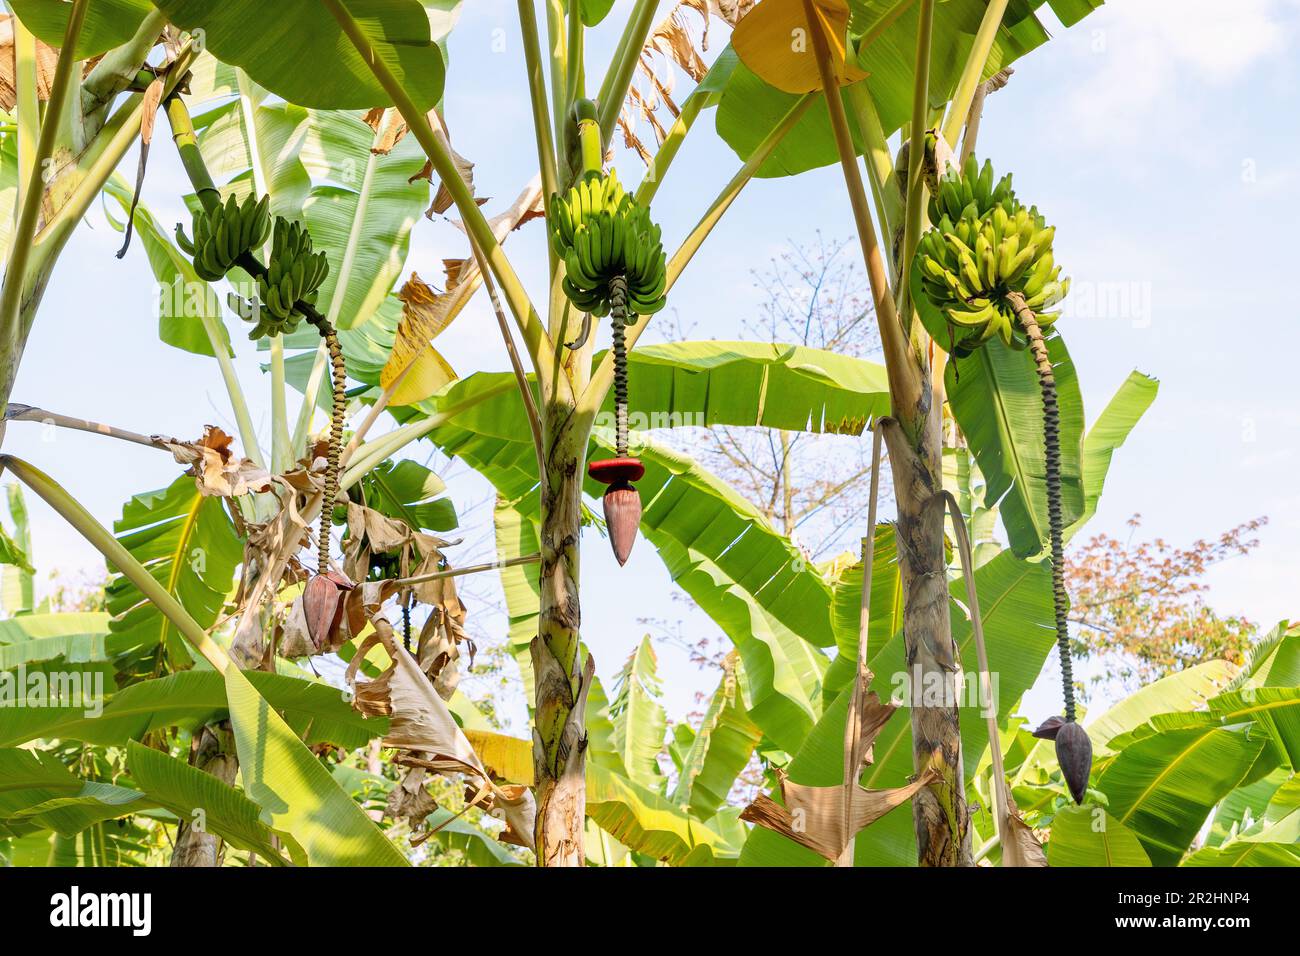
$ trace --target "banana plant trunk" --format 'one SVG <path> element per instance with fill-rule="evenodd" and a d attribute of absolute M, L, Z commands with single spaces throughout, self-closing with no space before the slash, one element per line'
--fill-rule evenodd
<path fill-rule="evenodd" d="M 591 668 L 584 666 L 580 637 L 579 564 L 583 481 L 588 434 L 574 423 L 574 405 L 564 400 L 551 400 L 543 411 L 546 474 L 541 493 L 540 631 L 530 647 L 535 679 L 535 722 L 534 753 L 537 811 L 534 837 L 538 866 L 583 866 L 585 862 L 584 835 L 585 805 L 585 751 L 587 743 L 583 710 Z"/>
<path fill-rule="evenodd" d="M 178 824 L 176 838 L 170 863 L 171 867 L 218 867 L 222 865 L 224 842 L 220 837 L 204 828 L 201 817 L 190 819 L 182 818 Z M 195 768 L 212 775 L 228 786 L 234 786 L 238 765 L 228 722 L 203 726 L 197 740 L 191 762 Z"/>
<path fill-rule="evenodd" d="M 958 710 L 961 674 L 960 658 L 951 634 L 945 553 L 943 508 L 932 506 L 942 487 L 942 437 L 941 398 L 925 387 L 911 409 L 896 409 L 902 420 L 886 422 L 885 436 L 889 451 L 897 505 L 896 543 L 904 601 L 904 630 L 914 764 L 917 772 L 932 765 L 943 775 L 941 781 L 919 791 L 913 799 L 914 826 L 920 866 L 972 866 L 971 838 L 965 792 Z"/>

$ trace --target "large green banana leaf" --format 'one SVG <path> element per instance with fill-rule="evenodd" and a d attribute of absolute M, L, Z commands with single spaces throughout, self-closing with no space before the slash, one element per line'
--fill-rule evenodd
<path fill-rule="evenodd" d="M 1039 555 L 1049 542 L 1043 407 L 1038 377 L 1029 351 L 1012 350 L 998 341 L 990 341 L 970 356 L 948 362 L 944 379 L 952 412 L 976 458 L 986 484 L 986 505 L 997 505 L 1012 549 L 1020 558 Z M 1059 334 L 1048 339 L 1049 355 L 1054 366 L 1060 416 L 1061 489 L 1064 526 L 1069 527 L 1084 515 L 1082 448 L 1084 428 L 1083 403 L 1075 368 Z"/>
<path fill-rule="evenodd" d="M 1236 671 L 1235 666 L 1224 660 L 1213 660 L 1174 673 L 1142 687 L 1098 716 L 1084 722 L 1094 749 L 1094 766 L 1100 770 L 1116 752 L 1110 745 L 1112 740 L 1137 729 L 1158 715 L 1199 709 L 1228 683 Z M 1013 785 L 1048 783 L 1049 776 L 1058 770 L 1053 741 L 1033 740 L 1032 747 L 1014 774 Z M 1058 790 L 1041 789 L 1034 793 L 1022 809 L 1041 809 L 1053 800 Z"/>
<path fill-rule="evenodd" d="M 259 807 L 239 790 L 227 785 L 214 776 L 169 755 L 131 741 L 127 749 L 127 759 L 132 781 L 150 804 L 165 808 L 184 821 L 198 820 L 206 831 L 216 834 L 233 846 L 252 853 L 271 863 L 284 862 L 283 852 L 275 846 L 277 838 L 298 863 L 306 863 L 306 856 L 288 834 L 274 832 L 261 820 Z"/>
<path fill-rule="evenodd" d="M 113 526 L 118 539 L 170 594 L 176 597 L 203 628 L 213 626 L 232 587 L 235 569 L 243 558 L 243 548 L 220 498 L 201 495 L 193 477 L 180 476 L 167 488 L 134 496 L 123 508 L 122 516 Z M 114 617 L 108 647 L 128 671 L 164 649 L 174 663 L 182 666 L 190 661 L 190 656 L 174 625 L 125 576 L 118 574 L 107 584 L 106 609 Z"/>
<path fill-rule="evenodd" d="M 756 426 L 794 431 L 860 434 L 875 417 L 889 412 L 889 395 L 885 369 L 879 364 L 810 347 L 739 341 L 701 341 L 642 346 L 629 355 L 629 378 L 635 383 L 628 408 L 634 428 L 722 425 Z M 613 410 L 612 390 L 604 409 Z"/>
<path fill-rule="evenodd" d="M 1137 835 L 1154 865 L 1177 865 L 1216 804 L 1242 781 L 1265 747 L 1266 739 L 1241 730 L 1211 726 L 1187 727 L 1159 717 L 1151 722 L 1156 732 L 1124 744 L 1118 756 L 1103 770 L 1095 786 L 1108 797 L 1110 814 Z"/>
<path fill-rule="evenodd" d="M 84 59 L 101 54 L 130 40 L 140 27 L 145 17 L 153 12 L 153 5 L 147 0 L 97 0 L 87 4 L 84 21 L 76 45 L 76 58 Z M 30 32 L 52 47 L 58 48 L 62 46 L 72 5 L 64 0 L 11 0 L 9 5 Z"/>
<path fill-rule="evenodd" d="M 997 678 L 997 717 L 1002 722 L 1034 682 L 1054 644 L 1048 570 L 1044 565 L 1021 561 L 1005 551 L 976 571 L 990 670 Z M 787 769 L 792 781 L 811 786 L 830 786 L 843 782 L 843 723 L 849 695 L 839 694 L 797 751 Z M 868 788 L 881 789 L 903 786 L 913 774 L 910 721 L 906 708 L 901 708 L 884 727 L 874 744 L 874 760 L 859 781 Z M 909 812 L 898 810 L 875 822 L 857 842 L 855 865 L 914 865 L 915 839 Z M 747 839 L 740 859 L 741 865 L 768 866 L 826 865 L 823 858 L 771 831 L 756 827 Z M 873 687 L 883 700 L 896 696 L 898 676 L 908 674 L 903 636 L 899 631 L 870 659 L 869 667 L 876 676 Z M 968 777 L 974 772 L 988 743 L 987 726 L 980 708 L 965 700 L 959 714 L 965 771 Z M 953 635 L 966 676 L 967 689 L 978 686 L 972 630 L 960 607 L 951 605 Z M 965 602 L 965 590 L 960 581 L 951 585 L 953 600 Z"/>
<path fill-rule="evenodd" d="M 817 570 L 744 499 L 685 456 L 646 441 L 635 447 L 648 472 L 638 484 L 644 505 L 642 531 L 659 551 L 672 576 L 728 634 L 744 658 L 744 692 L 750 717 L 778 746 L 795 747 L 820 713 L 820 682 L 828 661 L 815 649 L 835 642 L 830 623 L 830 588 Z M 477 374 L 452 385 L 439 396 L 439 405 L 459 404 L 474 396 L 490 395 L 430 435 L 448 455 L 460 457 L 486 477 L 506 500 L 517 501 L 528 516 L 535 514 L 535 459 L 525 431 L 519 429 L 524 410 L 508 374 Z M 703 407 L 686 405 L 687 396 L 703 397 L 702 393 L 677 388 L 677 405 L 665 410 L 682 415 L 703 414 Z M 828 404 L 810 389 L 803 421 L 822 421 L 813 416 Z M 762 403 L 759 377 L 752 378 L 750 422 L 757 420 Z M 598 449 L 613 447 L 601 428 L 592 437 Z M 601 488 L 589 481 L 587 491 L 595 497 Z M 822 382 L 824 394 L 837 388 L 832 382 Z"/>
<path fill-rule="evenodd" d="M 663 748 L 667 729 L 667 714 L 661 702 L 662 688 L 657 669 L 657 660 L 648 634 L 642 639 L 628 659 L 618 677 L 615 696 L 609 707 L 609 716 L 613 726 L 612 741 L 630 780 L 654 792 L 662 792 L 667 781 L 657 759 Z"/>
<path fill-rule="evenodd" d="M 886 135 L 894 133 L 910 119 L 914 80 L 918 5 L 912 0 L 852 0 L 851 38 L 874 37 L 860 52 L 859 63 L 870 75 L 864 82 L 872 97 Z M 741 64 L 733 70 L 718 107 L 717 132 L 742 159 L 747 158 L 792 105 L 797 97 L 772 88 Z M 949 0 L 935 5 L 929 85 L 931 105 L 944 103 L 952 96 L 986 6 L 985 0 Z M 760 169 L 759 176 L 772 177 L 791 175 L 835 162 L 838 156 L 825 107 L 815 107 L 804 115 Z M 999 30 L 985 70 L 985 77 L 1007 66 L 1048 40 L 1048 34 L 1032 11 L 1043 5 L 1043 0 L 1027 0 L 1012 4 Z M 1053 10 L 1068 26 L 1101 5 L 1101 0 L 1048 0 Z"/>
<path fill-rule="evenodd" d="M 87 612 L 83 613 L 35 613 L 0 621 L 0 671 L 12 670 L 20 666 L 59 660 L 71 665 L 102 662 L 108 659 L 105 640 L 110 628 L 109 616 L 103 613 Z"/>
<path fill-rule="evenodd" d="M 152 730 L 173 727 L 190 728 L 227 717 L 228 708 L 222 676 L 210 670 L 191 670 L 130 685 L 112 696 L 98 716 L 88 715 L 85 708 L 37 706 L 25 696 L 21 705 L 0 707 L 0 747 L 16 746 L 41 738 L 62 738 L 107 745 L 121 745 Z M 365 719 L 345 702 L 337 689 L 326 684 L 265 672 L 249 672 L 248 679 L 269 702 L 284 714 L 284 719 L 307 744 L 330 743 L 352 750 L 387 731 L 386 719 Z"/>
<path fill-rule="evenodd" d="M 295 732 L 239 670 L 229 666 L 224 676 L 231 723 L 239 760 L 241 779 L 246 793 L 261 809 L 261 818 L 276 830 L 287 833 L 303 848 L 312 866 L 402 866 L 407 862 L 390 841 L 331 776 L 329 771 L 304 745 Z"/>
<path fill-rule="evenodd" d="M 1152 864 L 1141 843 L 1133 832 L 1100 807 L 1088 806 L 1069 806 L 1058 811 L 1053 819 L 1048 847 L 1048 863 L 1054 867 L 1148 867 Z"/>
<path fill-rule="evenodd" d="M 138 809 L 143 794 L 136 790 L 99 782 L 85 781 L 73 775 L 49 754 L 18 749 L 0 749 L 0 836 L 16 837 L 42 830 L 53 830 L 65 835 L 75 834 L 104 820 L 120 817 Z"/>
<path fill-rule="evenodd" d="M 202 31 L 204 46 L 223 61 L 245 69 L 254 80 L 290 102 L 320 108 L 363 110 L 392 102 L 328 9 L 314 0 L 280 0 L 271 9 L 261 0 L 157 0 L 156 4 L 178 28 Z M 355 19 L 372 47 L 421 110 L 433 108 L 442 96 L 445 70 L 444 57 L 431 23 L 430 14 L 437 14 L 440 27 L 446 14 L 459 6 L 459 0 L 422 3 L 418 0 L 341 0 L 343 6 Z"/>

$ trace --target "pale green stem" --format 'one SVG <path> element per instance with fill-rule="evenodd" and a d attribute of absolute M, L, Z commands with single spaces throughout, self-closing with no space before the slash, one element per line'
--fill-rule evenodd
<path fill-rule="evenodd" d="M 0 455 L 0 467 L 11 472 L 65 519 L 94 547 L 103 555 L 110 566 L 116 568 L 142 592 L 176 628 L 179 633 L 219 672 L 224 672 L 231 662 L 225 651 L 215 643 L 172 594 L 105 528 L 96 521 L 84 507 L 53 479 L 24 460 L 7 455 Z"/>
<path fill-rule="evenodd" d="M 983 76 L 987 61 L 1007 7 L 1009 0 L 990 0 L 983 17 L 952 98 L 942 130 L 946 142 L 951 146 L 956 146 L 963 125 L 966 121 L 977 87 Z"/>
<path fill-rule="evenodd" d="M 566 107 L 585 96 L 585 77 L 584 65 L 585 57 L 584 28 L 579 11 L 581 0 L 569 0 L 566 15 L 567 38 L 566 45 L 567 68 L 566 77 Z"/>
<path fill-rule="evenodd" d="M 282 335 L 276 334 L 269 338 L 272 411 L 272 470 L 277 473 L 285 473 L 289 468 L 293 461 L 292 442 L 287 425 L 287 399 L 284 345 Z"/>
<path fill-rule="evenodd" d="M 891 213 L 887 199 L 890 194 L 889 187 L 894 175 L 893 161 L 879 115 L 867 86 L 867 80 L 847 87 L 845 92 L 853 113 L 852 117 L 859 136 L 866 145 L 864 152 L 865 165 L 881 230 L 885 236 L 892 236 L 896 225 L 897 212 Z"/>
<path fill-rule="evenodd" d="M 598 96 L 598 116 L 600 125 L 602 146 L 607 147 L 612 138 L 620 111 L 627 96 L 641 54 L 653 24 L 659 0 L 637 0 L 603 80 Z"/>
<path fill-rule="evenodd" d="M 565 377 L 551 381 L 555 349 L 523 285 L 469 189 L 461 177 L 448 151 L 435 135 L 426 117 L 372 46 L 369 40 L 340 0 L 321 0 L 340 25 L 406 121 L 409 129 L 424 149 L 443 185 L 448 189 L 466 228 L 483 251 L 503 291 L 522 336 L 545 396 L 553 395 L 557 387 L 568 389 Z"/>
<path fill-rule="evenodd" d="M 219 334 L 218 327 L 219 317 L 205 314 L 200 318 L 219 366 L 224 384 L 227 391 L 245 455 L 259 467 L 266 468 L 265 459 L 259 445 L 245 395 L 226 346 Z"/>
<path fill-rule="evenodd" d="M 395 454 L 403 448 L 451 420 L 457 415 L 489 399 L 517 388 L 513 379 L 422 419 L 410 422 L 359 447 L 353 461 L 340 480 L 340 489 L 344 490 L 350 487 L 379 463 Z"/>
<path fill-rule="evenodd" d="M 546 87 L 543 71 L 539 37 L 533 0 L 518 0 L 518 6 L 525 60 L 544 197 L 548 200 L 558 190 L 555 146 L 546 96 Z"/>
<path fill-rule="evenodd" d="M 567 182 L 570 174 L 566 149 L 567 141 L 565 135 L 567 116 L 567 104 L 565 100 L 565 78 L 567 70 L 567 50 L 564 29 L 564 0 L 546 0 L 547 33 L 549 44 L 549 69 L 551 93 L 551 109 L 553 128 L 553 137 L 557 150 L 557 182 Z"/>
<path fill-rule="evenodd" d="M 911 329 L 911 305 L 909 299 L 909 271 L 920 237 L 924 222 L 927 192 L 924 174 L 925 157 L 924 140 L 929 114 L 928 96 L 934 5 L 934 0 L 920 0 L 914 74 L 913 105 L 911 123 L 912 132 L 905 217 L 903 252 L 899 265 L 896 295 L 898 313 L 907 328 Z"/>
<path fill-rule="evenodd" d="M 74 0 L 61 49 L 69 52 L 59 57 L 51 90 L 51 95 L 32 159 L 24 200 L 12 235 L 10 255 L 0 296 L 0 351 L 9 356 L 14 355 L 21 341 L 20 310 L 23 292 L 28 279 L 28 267 L 41 208 L 43 191 L 41 174 L 45 163 L 52 155 L 67 98 L 66 94 L 76 62 L 70 51 L 75 50 L 90 0 Z"/>
<path fill-rule="evenodd" d="M 669 261 L 667 267 L 667 289 L 671 289 L 682 272 L 730 206 L 787 134 L 797 123 L 818 95 L 810 92 L 800 97 L 781 120 L 755 149 L 738 172 L 723 189 Z M 576 408 L 581 421 L 593 421 L 613 381 L 613 351 L 607 353 L 581 394 Z M 626 330 L 626 348 L 630 351 L 648 325 L 651 317 L 645 317 Z"/>

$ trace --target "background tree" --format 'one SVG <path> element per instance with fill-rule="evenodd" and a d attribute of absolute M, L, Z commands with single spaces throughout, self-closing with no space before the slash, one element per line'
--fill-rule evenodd
<path fill-rule="evenodd" d="M 1256 625 L 1242 616 L 1222 616 L 1206 603 L 1208 570 L 1223 561 L 1246 556 L 1260 543 L 1253 534 L 1268 523 L 1264 516 L 1228 529 L 1213 539 L 1201 539 L 1180 548 L 1161 538 L 1134 541 L 1142 523 L 1140 514 L 1128 520 L 1129 536 L 1122 538 L 1099 533 L 1068 553 L 1067 580 L 1071 597 L 1071 621 L 1078 626 L 1073 656 L 1093 664 L 1097 673 L 1082 685 L 1084 693 L 1132 693 L 1140 686 L 1208 660 L 1219 659 L 1241 664 L 1258 631 Z"/>

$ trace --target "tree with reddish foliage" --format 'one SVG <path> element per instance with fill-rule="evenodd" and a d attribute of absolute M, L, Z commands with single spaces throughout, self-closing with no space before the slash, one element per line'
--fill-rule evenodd
<path fill-rule="evenodd" d="M 1268 522 L 1267 516 L 1247 521 L 1211 539 L 1200 539 L 1183 548 L 1159 538 L 1134 542 L 1142 517 L 1135 514 L 1127 523 L 1131 533 L 1126 540 L 1099 533 L 1068 555 L 1067 578 L 1071 599 L 1071 621 L 1079 627 L 1073 645 L 1075 658 L 1100 664 L 1099 673 L 1082 689 L 1085 695 L 1107 687 L 1127 693 L 1144 684 L 1209 659 L 1220 658 L 1241 663 L 1258 627 L 1241 616 L 1222 616 L 1206 602 L 1208 570 L 1227 559 L 1247 556 L 1260 543 L 1254 534 Z"/>

